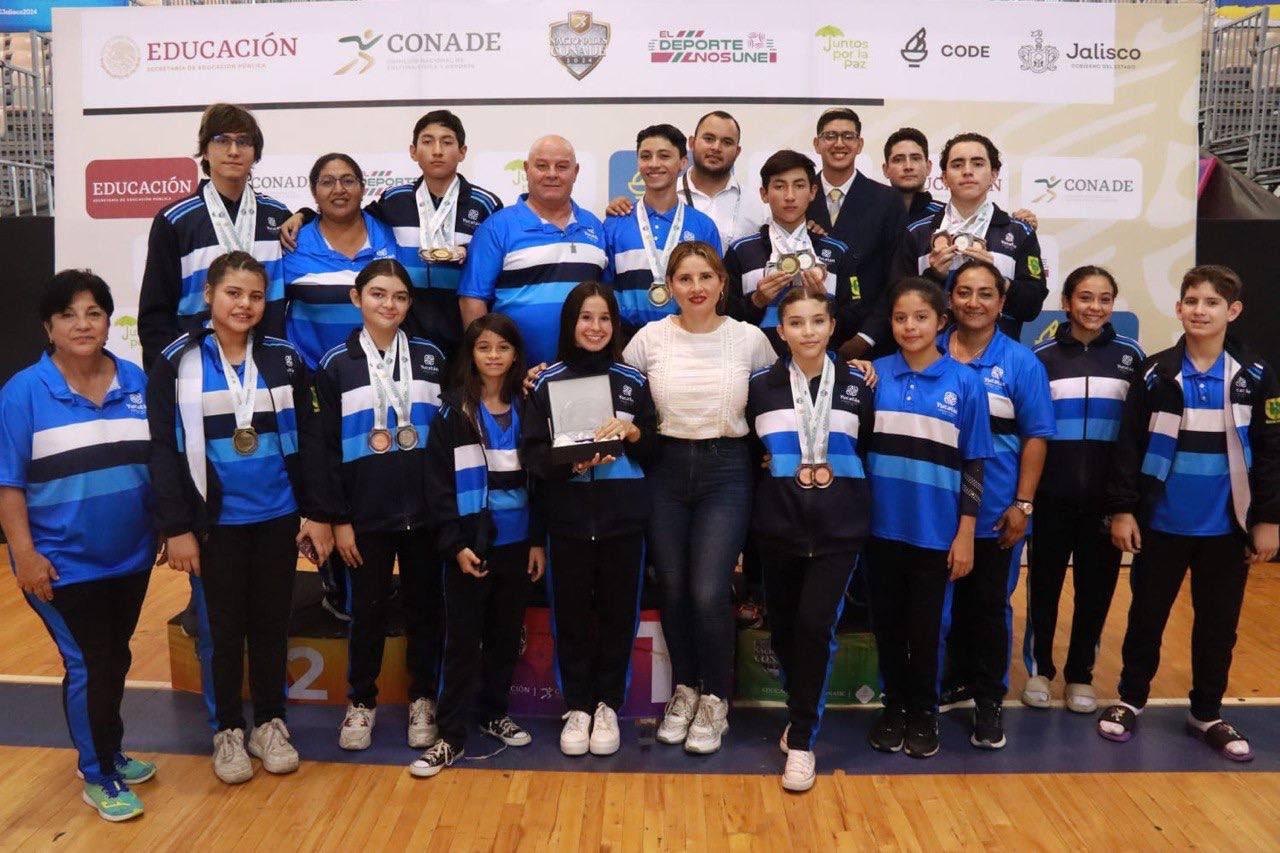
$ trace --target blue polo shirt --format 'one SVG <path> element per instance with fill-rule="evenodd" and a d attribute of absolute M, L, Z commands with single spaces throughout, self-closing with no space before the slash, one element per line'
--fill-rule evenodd
<path fill-rule="evenodd" d="M 979 376 L 986 392 L 995 454 L 984 466 L 983 495 L 976 526 L 976 538 L 996 538 L 1000 533 L 993 528 L 1001 515 L 1015 501 L 1023 439 L 1035 437 L 1049 438 L 1055 434 L 1056 423 L 1047 372 L 1032 351 L 997 329 L 994 336 L 982 353 L 966 365 Z M 948 330 L 940 339 L 940 346 L 948 352 L 952 330 Z"/>
<path fill-rule="evenodd" d="M 608 263 L 603 278 L 614 286 L 623 322 L 635 328 L 678 311 L 674 298 L 661 307 L 652 305 L 648 297 L 648 290 L 654 279 L 641 235 L 635 210 L 627 216 L 608 216 L 603 223 Z M 680 242 L 703 241 L 719 250 L 721 237 L 711 217 L 686 204 Z M 666 244 L 678 205 L 661 214 L 646 204 L 646 210 L 656 246 L 659 250 Z"/>
<path fill-rule="evenodd" d="M 1184 402 L 1184 412 L 1174 456 L 1163 494 L 1155 506 L 1149 523 L 1152 528 L 1164 533 L 1191 536 L 1212 536 L 1229 534 L 1232 528 L 1231 487 L 1226 444 L 1224 403 L 1225 385 L 1225 354 L 1221 354 L 1208 371 L 1200 372 L 1188 357 L 1184 356 L 1181 373 Z"/>
<path fill-rule="evenodd" d="M 945 551 L 949 549 L 959 525 L 962 467 L 967 460 L 993 457 L 987 398 L 977 373 L 945 354 L 922 372 L 911 369 L 900 352 L 874 361 L 879 380 L 875 390 L 875 425 L 867 462 L 872 492 L 871 532 L 874 537 L 904 542 L 922 548 Z"/>
<path fill-rule="evenodd" d="M 151 523 L 151 490 L 147 462 L 150 438 L 145 397 L 145 376 L 138 366 L 108 354 L 116 364 L 117 376 L 100 407 L 72 390 L 48 354 L 11 378 L 0 391 L 0 485 L 23 489 L 35 549 L 50 561 L 59 575 L 54 588 L 149 570 L 155 559 L 156 539 Z"/>
<path fill-rule="evenodd" d="M 309 370 L 314 371 L 326 352 L 345 341 L 352 329 L 362 326 L 361 312 L 350 300 L 349 292 L 359 272 L 373 260 L 396 257 L 396 243 L 392 229 L 367 213 L 361 213 L 367 232 L 366 243 L 353 259 L 331 248 L 321 231 L 318 218 L 307 224 L 298 232 L 297 249 L 283 258 L 286 303 L 286 337 L 297 348 Z"/>
<path fill-rule="evenodd" d="M 527 193 L 513 206 L 499 210 L 481 224 L 470 243 L 457 295 L 484 300 L 492 311 L 504 313 L 514 320 L 524 337 L 527 364 L 556 361 L 561 308 L 568 292 L 583 281 L 600 280 L 607 263 L 603 227 L 594 215 L 572 202 L 572 219 L 564 230 L 540 218 L 527 204 Z"/>

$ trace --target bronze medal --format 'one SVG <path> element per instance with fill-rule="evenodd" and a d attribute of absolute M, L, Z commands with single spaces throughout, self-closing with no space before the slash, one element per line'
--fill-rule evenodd
<path fill-rule="evenodd" d="M 418 445 L 419 437 L 417 430 L 411 423 L 398 427 L 395 434 L 396 442 L 400 449 L 406 451 L 415 449 Z"/>
<path fill-rule="evenodd" d="M 834 473 L 832 467 L 827 463 L 823 463 L 812 466 L 812 477 L 813 485 L 819 489 L 824 489 L 830 486 L 834 479 Z"/>
<path fill-rule="evenodd" d="M 254 427 L 244 427 L 235 429 L 232 438 L 233 449 L 241 456 L 251 456 L 256 452 L 259 446 L 259 437 Z"/>
<path fill-rule="evenodd" d="M 814 467 L 808 464 L 802 464 L 796 469 L 795 480 L 800 488 L 808 490 L 814 488 L 815 483 L 814 476 Z"/>
<path fill-rule="evenodd" d="M 931 246 L 933 251 L 940 251 L 951 245 L 953 241 L 951 235 L 945 232 L 940 231 L 935 233 L 931 239 Z"/>
<path fill-rule="evenodd" d="M 388 452 L 391 448 L 393 441 L 392 435 L 390 431 L 386 429 L 379 429 L 375 428 L 370 431 L 368 435 L 368 447 L 375 453 L 380 454 Z"/>
<path fill-rule="evenodd" d="M 671 297 L 669 289 L 664 281 L 655 280 L 650 286 L 648 290 L 648 298 L 651 304 L 656 307 L 663 307 L 669 302 Z"/>

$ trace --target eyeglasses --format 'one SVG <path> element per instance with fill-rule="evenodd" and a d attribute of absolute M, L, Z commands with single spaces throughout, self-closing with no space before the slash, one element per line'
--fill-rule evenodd
<path fill-rule="evenodd" d="M 237 135 L 233 134 L 216 134 L 209 139 L 209 146 L 224 150 L 231 148 L 233 145 L 243 148 L 254 149 L 256 146 L 251 136 L 242 134 Z"/>
<path fill-rule="evenodd" d="M 859 137 L 859 133 L 851 131 L 842 132 L 830 131 L 825 131 L 818 136 L 821 140 L 828 143 L 834 143 L 838 141 L 842 141 L 848 144 L 856 141 Z"/>
<path fill-rule="evenodd" d="M 361 182 L 356 176 L 347 174 L 337 178 L 330 176 L 326 176 L 322 177 L 317 180 L 317 187 L 327 190 L 332 190 L 336 185 L 340 184 L 344 189 L 351 190 L 360 186 Z"/>

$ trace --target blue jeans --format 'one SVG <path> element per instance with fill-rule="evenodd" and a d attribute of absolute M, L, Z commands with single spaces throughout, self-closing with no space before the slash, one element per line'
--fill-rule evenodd
<path fill-rule="evenodd" d="M 702 441 L 664 440 L 662 457 L 649 478 L 653 488 L 653 509 L 649 531 L 650 554 L 662 589 L 662 629 L 671 659 L 674 683 L 698 688 L 725 700 L 731 697 L 734 648 L 734 626 L 732 604 L 732 573 L 746 536 L 751 506 L 752 475 L 745 439 L 719 439 Z"/>

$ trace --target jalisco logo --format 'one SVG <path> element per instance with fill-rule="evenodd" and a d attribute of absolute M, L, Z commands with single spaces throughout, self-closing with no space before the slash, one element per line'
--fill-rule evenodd
<path fill-rule="evenodd" d="M 1056 46 L 1044 43 L 1043 30 L 1037 29 L 1031 32 L 1033 43 L 1021 46 L 1018 52 L 1021 70 L 1038 74 L 1055 71 L 1060 52 Z"/>
<path fill-rule="evenodd" d="M 844 33 L 840 28 L 829 24 L 818 29 L 815 34 L 822 51 L 830 55 L 833 62 L 839 67 L 846 69 L 867 69 L 870 56 L 869 42 L 862 39 L 846 38 Z"/>
<path fill-rule="evenodd" d="M 778 55 L 773 39 L 761 32 L 751 32 L 744 37 L 737 34 L 722 34 L 708 35 L 705 29 L 686 29 L 673 31 L 661 30 L 656 38 L 649 40 L 650 62 L 655 63 L 745 64 L 769 64 L 778 62 Z"/>
<path fill-rule="evenodd" d="M 593 20 L 591 11 L 571 11 L 565 21 L 550 23 L 548 36 L 551 55 L 577 80 L 581 80 L 598 66 L 604 58 L 610 41 L 611 29 L 608 23 Z"/>
<path fill-rule="evenodd" d="M 440 32 L 410 32 L 376 33 L 370 28 L 361 33 L 342 36 L 337 39 L 339 44 L 351 44 L 357 54 L 334 71 L 334 76 L 343 75 L 357 68 L 356 75 L 367 73 L 377 62 L 373 49 L 381 43 L 383 49 L 392 56 L 392 67 L 410 68 L 433 67 L 451 64 L 462 64 L 462 60 L 455 55 L 501 51 L 501 33 L 496 31 Z"/>

